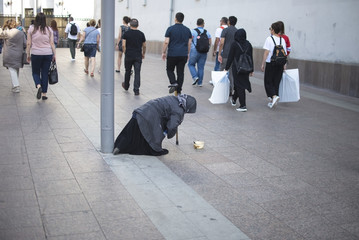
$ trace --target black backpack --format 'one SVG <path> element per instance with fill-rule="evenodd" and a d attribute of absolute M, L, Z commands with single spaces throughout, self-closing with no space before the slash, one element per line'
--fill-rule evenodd
<path fill-rule="evenodd" d="M 250 55 L 248 55 L 247 51 L 249 47 L 249 44 L 245 50 L 244 50 L 238 42 L 236 42 L 240 48 L 243 53 L 241 54 L 239 59 L 238 62 L 235 58 L 235 61 L 237 73 L 249 73 L 253 72 L 253 63 L 252 59 Z"/>
<path fill-rule="evenodd" d="M 275 46 L 274 47 L 273 54 L 271 58 L 271 62 L 275 64 L 276 65 L 280 66 L 284 66 L 286 64 L 287 60 L 287 56 L 285 51 L 281 43 L 282 37 L 280 37 L 280 43 L 281 44 L 277 45 L 273 37 L 271 35 L 271 37 L 273 41 Z"/>
<path fill-rule="evenodd" d="M 196 50 L 200 53 L 207 53 L 209 50 L 209 41 L 208 37 L 206 33 L 208 31 L 204 30 L 202 34 L 197 27 L 196 29 L 194 29 L 197 33 L 198 34 L 197 38 L 197 42 L 195 46 Z"/>
<path fill-rule="evenodd" d="M 78 30 L 76 24 L 74 23 L 72 24 L 71 25 L 70 30 L 70 34 L 73 35 L 77 35 L 78 34 Z"/>

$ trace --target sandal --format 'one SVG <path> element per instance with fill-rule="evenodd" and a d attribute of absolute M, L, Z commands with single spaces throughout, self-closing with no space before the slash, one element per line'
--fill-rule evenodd
<path fill-rule="evenodd" d="M 93 77 L 94 77 L 94 73 L 91 73 L 90 76 Z"/>
<path fill-rule="evenodd" d="M 88 70 L 84 69 L 84 71 L 87 75 L 89 73 Z"/>

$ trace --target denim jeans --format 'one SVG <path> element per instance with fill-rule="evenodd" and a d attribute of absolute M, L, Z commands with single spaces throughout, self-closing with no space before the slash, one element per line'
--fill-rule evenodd
<path fill-rule="evenodd" d="M 203 81 L 204 72 L 204 68 L 206 61 L 207 57 L 207 53 L 200 53 L 195 50 L 196 49 L 191 49 L 190 54 L 190 58 L 188 64 L 188 65 L 192 78 L 198 78 L 198 85 L 201 85 Z M 197 70 L 196 67 L 196 63 L 197 65 Z"/>
<path fill-rule="evenodd" d="M 220 53 L 216 52 L 215 64 L 214 71 L 219 71 L 220 69 L 220 62 L 218 60 L 218 54 Z"/>
<path fill-rule="evenodd" d="M 128 89 L 130 85 L 130 80 L 132 65 L 134 68 L 134 85 L 133 90 L 135 93 L 139 93 L 140 83 L 140 74 L 142 62 L 142 58 L 133 59 L 131 58 L 127 58 L 125 55 L 125 63 L 124 61 L 125 69 L 125 88 Z"/>
<path fill-rule="evenodd" d="M 40 84 L 42 89 L 42 93 L 47 93 L 48 85 L 48 74 L 53 55 L 33 55 L 32 53 L 31 57 L 32 75 L 35 83 L 35 87 L 39 84 Z"/>

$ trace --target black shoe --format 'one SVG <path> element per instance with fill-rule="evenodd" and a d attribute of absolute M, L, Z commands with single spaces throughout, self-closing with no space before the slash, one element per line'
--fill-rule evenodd
<path fill-rule="evenodd" d="M 42 100 L 47 100 L 49 98 L 46 96 L 42 96 Z"/>
<path fill-rule="evenodd" d="M 120 73 L 120 70 L 114 70 L 118 73 Z"/>
<path fill-rule="evenodd" d="M 114 147 L 113 154 L 113 155 L 117 155 L 121 152 L 120 151 L 117 147 L 115 149 Z"/>
<path fill-rule="evenodd" d="M 125 83 L 123 81 L 122 84 L 123 89 L 127 91 L 129 89 L 127 88 L 126 90 Z"/>
<path fill-rule="evenodd" d="M 169 88 L 169 93 L 173 93 L 175 90 L 176 92 L 176 90 L 178 86 L 178 85 L 179 84 L 176 83 L 172 84 L 168 86 Z"/>
<path fill-rule="evenodd" d="M 140 95 L 140 93 L 138 92 L 134 92 L 135 97 L 136 96 Z"/>
<path fill-rule="evenodd" d="M 41 98 L 42 90 L 41 85 L 38 89 L 36 97 L 38 98 L 36 99 L 40 99 Z"/>

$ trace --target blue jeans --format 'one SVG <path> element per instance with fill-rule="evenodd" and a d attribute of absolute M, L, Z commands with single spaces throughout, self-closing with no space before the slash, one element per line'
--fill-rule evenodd
<path fill-rule="evenodd" d="M 216 52 L 215 64 L 214 71 L 220 71 L 220 62 L 218 60 L 218 54 L 220 53 Z"/>
<path fill-rule="evenodd" d="M 40 84 L 42 89 L 42 93 L 47 93 L 48 85 L 48 74 L 53 55 L 33 55 L 32 53 L 31 58 L 32 74 L 36 87 L 39 83 Z"/>
<path fill-rule="evenodd" d="M 190 54 L 190 58 L 188 64 L 189 69 L 193 79 L 198 77 L 198 85 L 201 85 L 203 80 L 204 72 L 204 68 L 206 61 L 207 57 L 207 53 L 198 53 L 196 50 L 192 49 L 191 48 Z M 195 66 L 197 63 L 197 71 Z"/>

